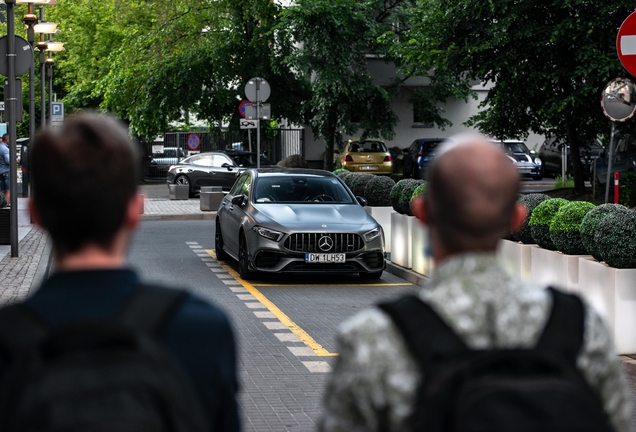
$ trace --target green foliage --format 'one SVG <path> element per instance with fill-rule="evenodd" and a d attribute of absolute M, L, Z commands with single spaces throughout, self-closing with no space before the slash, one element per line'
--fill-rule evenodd
<path fill-rule="evenodd" d="M 557 189 L 572 188 L 574 187 L 574 181 L 573 177 L 568 174 L 564 180 L 562 176 L 556 176 L 555 179 L 556 179 L 555 184 L 553 189 Z"/>
<path fill-rule="evenodd" d="M 603 261 L 595 236 L 599 222 L 608 215 L 611 214 L 630 211 L 625 207 L 618 204 L 608 203 L 610 204 L 602 204 L 592 209 L 586 214 L 581 223 L 580 228 L 581 240 L 588 254 L 589 254 L 599 261 Z"/>
<path fill-rule="evenodd" d="M 342 174 L 342 178 L 345 183 L 352 191 L 353 193 L 352 185 L 353 181 L 361 174 L 357 173 L 352 173 L 354 172 L 348 174 Z"/>
<path fill-rule="evenodd" d="M 569 255 L 585 255 L 587 251 L 582 241 L 580 233 L 580 226 L 586 214 L 596 206 L 592 203 L 584 201 L 573 201 L 568 204 L 561 206 L 551 222 L 549 229 L 551 239 L 557 250 Z"/>
<path fill-rule="evenodd" d="M 512 234 L 512 239 L 527 244 L 533 244 L 534 240 L 532 236 L 530 227 L 528 225 L 529 220 L 535 208 L 542 202 L 550 198 L 548 195 L 539 193 L 520 195 L 518 202 L 522 204 L 526 207 L 527 211 L 526 217 L 520 229 Z"/>
<path fill-rule="evenodd" d="M 555 246 L 552 241 L 549 230 L 552 220 L 558 211 L 560 207 L 569 203 L 569 201 L 561 198 L 550 198 L 537 205 L 533 211 L 528 223 L 534 242 L 544 249 L 555 250 Z"/>
<path fill-rule="evenodd" d="M 365 187 L 363 196 L 367 199 L 369 206 L 390 206 L 391 204 L 390 193 L 396 182 L 389 177 L 383 176 L 372 176 L 372 178 L 368 180 Z"/>
<path fill-rule="evenodd" d="M 636 206 L 636 173 L 632 172 L 628 172 L 620 176 L 622 177 L 620 179 L 619 198 L 619 202 L 624 205 L 632 207 Z"/>
<path fill-rule="evenodd" d="M 353 174 L 353 173 L 346 170 L 345 171 L 347 172 L 342 172 L 336 175 L 348 186 L 349 186 L 346 179 L 352 176 Z"/>
<path fill-rule="evenodd" d="M 460 81 L 469 84 L 472 79 L 493 84 L 482 105 L 485 109 L 472 118 L 469 124 L 492 136 L 503 138 L 523 138 L 531 131 L 538 133 L 551 133 L 566 137 L 572 151 L 576 192 L 584 192 L 584 175 L 579 156 L 579 143 L 590 142 L 601 130 L 607 130 L 607 122 L 596 104 L 589 102 L 598 99 L 598 91 L 610 77 L 622 76 L 624 72 L 616 54 L 616 30 L 635 7 L 629 0 L 603 1 L 537 0 L 533 2 L 506 0 L 484 2 L 471 0 L 420 0 L 409 16 L 412 25 L 407 31 L 408 43 L 394 43 L 395 49 L 403 55 L 403 65 L 412 65 L 420 75 L 432 70 L 439 79 Z"/>
<path fill-rule="evenodd" d="M 333 174 L 338 175 L 342 173 L 349 173 L 349 171 L 345 169 L 339 168 L 341 169 L 337 169 L 333 171 Z"/>
<path fill-rule="evenodd" d="M 420 197 L 425 193 L 428 183 L 424 181 L 424 182 L 417 186 L 413 191 L 410 201 L 409 208 L 412 209 L 414 201 Z"/>
<path fill-rule="evenodd" d="M 597 247 L 601 257 L 609 266 L 620 268 L 636 268 L 636 212 L 632 210 L 624 212 L 618 212 L 609 214 L 599 221 L 594 238 L 597 243 Z"/>
<path fill-rule="evenodd" d="M 366 185 L 370 180 L 373 175 L 369 174 L 357 173 L 352 179 L 350 188 L 355 196 L 360 196 L 366 198 L 365 193 L 365 189 Z"/>
<path fill-rule="evenodd" d="M 423 180 L 411 179 L 403 180 L 405 183 L 400 193 L 399 201 L 399 210 L 397 210 L 399 213 L 411 216 L 413 215 L 411 207 L 411 199 L 416 188 L 424 183 Z"/>
<path fill-rule="evenodd" d="M 391 190 L 390 195 L 391 205 L 396 212 L 399 212 L 399 200 L 402 190 L 404 187 L 406 183 L 405 182 L 410 179 L 402 179 L 397 182 Z"/>

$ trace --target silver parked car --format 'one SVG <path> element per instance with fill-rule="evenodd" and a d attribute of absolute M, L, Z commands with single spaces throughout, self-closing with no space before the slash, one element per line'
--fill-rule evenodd
<path fill-rule="evenodd" d="M 215 246 L 217 258 L 223 260 L 230 257 L 238 261 L 239 275 L 245 279 L 253 278 L 256 272 L 281 273 L 321 273 L 326 272 L 357 273 L 364 278 L 373 279 L 380 278 L 385 267 L 384 236 L 382 228 L 363 208 L 364 199 L 355 197 L 338 177 L 327 171 L 278 167 L 274 168 L 246 169 L 220 204 L 216 219 Z"/>

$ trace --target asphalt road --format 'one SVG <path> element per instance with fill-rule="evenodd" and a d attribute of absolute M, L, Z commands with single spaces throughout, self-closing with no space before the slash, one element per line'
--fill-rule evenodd
<path fill-rule="evenodd" d="M 377 302 L 410 291 L 414 291 L 418 288 L 386 271 L 379 281 L 367 282 L 354 275 L 311 277 L 269 277 L 254 281 L 242 281 L 236 273 L 235 262 L 219 263 L 213 258 L 213 221 L 145 221 L 135 238 L 129 256 L 129 261 L 147 281 L 189 288 L 223 308 L 229 315 L 235 328 L 239 347 L 239 377 L 242 388 L 240 395 L 244 431 L 272 432 L 289 431 L 305 432 L 315 430 L 315 424 L 321 413 L 321 402 L 325 384 L 336 349 L 334 337 L 338 325 L 356 312 Z"/>

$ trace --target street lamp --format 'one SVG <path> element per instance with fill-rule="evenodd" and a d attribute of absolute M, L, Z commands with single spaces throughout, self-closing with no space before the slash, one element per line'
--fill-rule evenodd
<path fill-rule="evenodd" d="M 56 4 L 55 0 L 16 0 L 16 4 L 28 3 L 28 12 L 23 17 L 23 21 L 27 29 L 27 39 L 32 48 L 34 47 L 35 37 L 34 27 L 37 25 L 38 19 L 33 10 L 34 5 Z M 35 69 L 34 62 L 32 60 L 29 71 L 29 144 L 33 143 L 35 135 L 35 102 L 34 79 Z M 28 197 L 29 174 L 28 169 L 28 157 L 24 157 L 22 162 L 23 166 L 27 165 L 27 170 L 23 169 L 22 190 L 23 197 Z"/>
<path fill-rule="evenodd" d="M 45 22 L 44 19 L 44 13 L 43 8 L 40 8 L 40 23 L 35 26 L 35 32 L 39 33 L 40 37 L 36 45 L 39 52 L 40 73 L 41 79 L 40 83 L 41 99 L 41 128 L 46 127 L 46 93 L 45 89 L 46 57 L 45 53 L 48 49 L 48 43 L 45 39 L 45 35 L 48 34 L 50 39 L 51 34 L 60 33 L 57 29 L 57 23 Z"/>
<path fill-rule="evenodd" d="M 49 126 L 51 123 L 52 108 L 53 96 L 53 72 L 54 60 L 51 53 L 65 50 L 64 49 L 64 43 L 60 42 L 56 42 L 52 41 L 49 36 L 49 40 L 47 43 L 48 58 L 46 60 L 47 74 L 49 81 Z"/>

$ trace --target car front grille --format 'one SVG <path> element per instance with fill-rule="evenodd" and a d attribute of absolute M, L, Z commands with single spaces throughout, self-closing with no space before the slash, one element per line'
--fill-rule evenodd
<path fill-rule="evenodd" d="M 285 248 L 291 251 L 298 252 L 321 253 L 340 253 L 355 252 L 361 250 L 364 246 L 364 242 L 361 236 L 357 234 L 341 233 L 297 233 L 289 236 L 284 243 Z M 327 249 L 323 243 L 330 243 L 331 247 Z M 323 249 L 319 246 L 323 244 Z"/>

